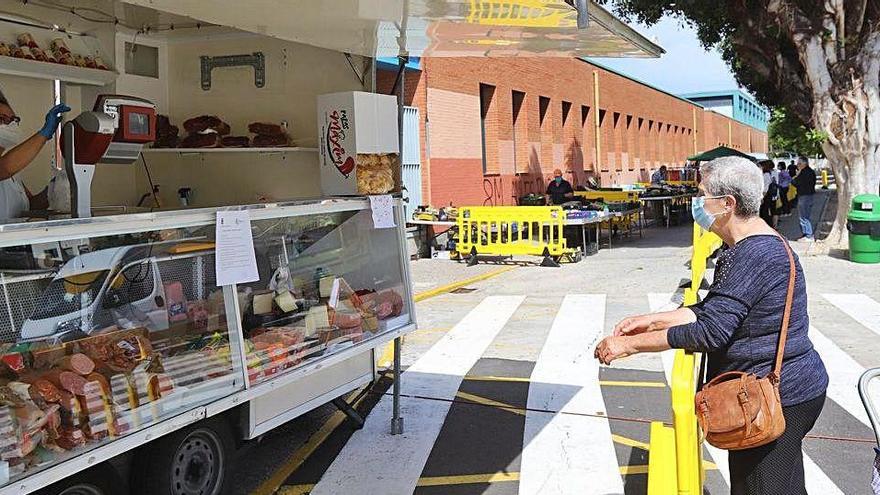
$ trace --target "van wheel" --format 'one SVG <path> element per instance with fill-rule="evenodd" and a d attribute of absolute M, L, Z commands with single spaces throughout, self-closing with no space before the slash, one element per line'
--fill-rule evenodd
<path fill-rule="evenodd" d="M 132 483 L 133 493 L 147 495 L 217 495 L 225 493 L 225 487 L 231 467 L 234 447 L 231 433 L 227 424 L 222 419 L 213 419 L 194 425 L 161 438 L 139 451 L 135 459 Z"/>
<path fill-rule="evenodd" d="M 113 495 L 124 493 L 121 489 L 123 483 L 115 469 L 107 464 L 101 464 L 63 480 L 37 492 L 38 495 Z"/>

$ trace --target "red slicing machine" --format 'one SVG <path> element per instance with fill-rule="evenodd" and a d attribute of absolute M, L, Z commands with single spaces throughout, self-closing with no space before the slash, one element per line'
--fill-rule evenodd
<path fill-rule="evenodd" d="M 156 125 L 155 105 L 148 101 L 140 98 L 117 95 L 99 95 L 93 111 L 84 112 L 63 125 L 61 135 L 62 152 L 71 191 L 71 213 L 73 217 L 91 217 L 91 184 L 94 176 L 96 163 L 132 164 L 139 156 L 143 145 L 154 140 Z"/>

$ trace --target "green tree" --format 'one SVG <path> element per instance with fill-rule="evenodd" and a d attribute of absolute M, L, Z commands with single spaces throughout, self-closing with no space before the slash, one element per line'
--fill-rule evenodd
<path fill-rule="evenodd" d="M 785 108 L 807 128 L 815 129 L 825 137 L 822 148 L 834 172 L 839 196 L 835 222 L 828 240 L 831 245 L 845 247 L 847 243 L 845 224 L 847 210 L 853 196 L 862 193 L 877 193 L 880 188 L 880 0 L 599 0 L 600 4 L 611 4 L 620 16 L 650 25 L 670 14 L 694 27 L 703 46 L 718 48 L 739 82 L 767 106 Z"/>
<path fill-rule="evenodd" d="M 789 151 L 800 155 L 813 157 L 824 154 L 822 145 L 826 138 L 824 134 L 806 126 L 790 112 L 780 107 L 772 109 L 768 132 L 770 147 L 772 151 Z"/>

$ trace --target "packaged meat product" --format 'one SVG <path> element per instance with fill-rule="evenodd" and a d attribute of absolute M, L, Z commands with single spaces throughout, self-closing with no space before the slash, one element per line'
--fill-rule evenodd
<path fill-rule="evenodd" d="M 280 124 L 257 122 L 253 122 L 248 125 L 248 131 L 254 134 L 268 136 L 282 136 L 286 135 L 286 131 Z"/>
<path fill-rule="evenodd" d="M 7 368 L 16 374 L 24 373 L 26 366 L 25 359 L 23 354 L 18 352 L 9 352 L 0 357 L 0 361 Z"/>
<path fill-rule="evenodd" d="M 21 33 L 16 38 L 17 42 L 20 47 L 39 48 L 39 46 L 33 37 L 30 33 Z"/>
<path fill-rule="evenodd" d="M 221 144 L 223 147 L 236 148 L 244 148 L 250 146 L 250 141 L 249 137 L 245 136 L 224 136 L 221 140 Z"/>
<path fill-rule="evenodd" d="M 211 148 L 218 147 L 220 140 L 218 134 L 210 133 L 212 134 L 190 134 L 181 141 L 180 146 L 183 148 Z"/>
<path fill-rule="evenodd" d="M 56 62 L 65 65 L 72 66 L 76 66 L 76 61 L 73 55 L 69 53 L 64 53 L 56 52 L 55 54 Z"/>
<path fill-rule="evenodd" d="M 71 53 L 67 45 L 66 46 L 66 41 L 62 38 L 57 38 L 51 41 L 50 47 L 51 51 L 55 53 L 67 54 Z"/>
<path fill-rule="evenodd" d="M 0 55 L 5 56 L 12 56 L 12 48 L 4 43 L 0 42 Z"/>
<path fill-rule="evenodd" d="M 57 366 L 62 369 L 84 376 L 91 374 L 95 370 L 95 365 L 94 361 L 84 354 L 80 353 L 76 353 L 71 355 L 65 356 L 59 361 Z"/>
<path fill-rule="evenodd" d="M 83 56 L 75 54 L 73 55 L 74 65 L 75 65 L 79 67 L 86 67 L 86 60 Z"/>
<path fill-rule="evenodd" d="M 96 60 L 93 57 L 87 56 L 85 58 L 84 56 L 85 62 L 85 67 L 94 69 L 98 69 Z"/>
<path fill-rule="evenodd" d="M 34 57 L 29 47 L 25 46 L 26 47 L 14 47 L 12 50 L 12 56 L 17 58 L 21 58 L 25 59 L 34 60 Z"/>
<path fill-rule="evenodd" d="M 31 52 L 35 60 L 45 62 L 49 62 L 49 56 L 45 51 L 38 47 L 32 47 Z"/>
<path fill-rule="evenodd" d="M 109 70 L 109 68 L 102 58 L 96 56 L 94 60 L 95 64 L 95 68 L 102 70 Z"/>
<path fill-rule="evenodd" d="M 164 284 L 166 299 L 166 305 L 169 321 L 173 323 L 178 322 L 186 321 L 187 317 L 187 302 L 182 283 L 177 281 Z"/>
<path fill-rule="evenodd" d="M 290 144 L 289 136 L 285 134 L 281 135 L 259 135 L 255 136 L 252 143 L 254 147 L 284 147 Z"/>
<path fill-rule="evenodd" d="M 224 122 L 217 117 L 212 115 L 201 115 L 203 116 L 194 117 L 187 120 L 183 123 L 183 127 L 188 134 L 193 134 L 218 127 Z"/>
<path fill-rule="evenodd" d="M 357 154 L 357 182 L 359 194 L 386 194 L 394 190 L 395 186 L 394 177 L 394 171 L 397 161 L 396 155 L 392 154 Z"/>

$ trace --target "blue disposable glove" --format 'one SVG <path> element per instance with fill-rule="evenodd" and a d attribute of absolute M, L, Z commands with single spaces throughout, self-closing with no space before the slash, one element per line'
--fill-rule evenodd
<path fill-rule="evenodd" d="M 47 139 L 51 139 L 55 133 L 61 120 L 62 114 L 71 110 L 72 109 L 63 103 L 61 103 L 51 108 L 45 117 L 45 123 L 38 133 Z"/>

